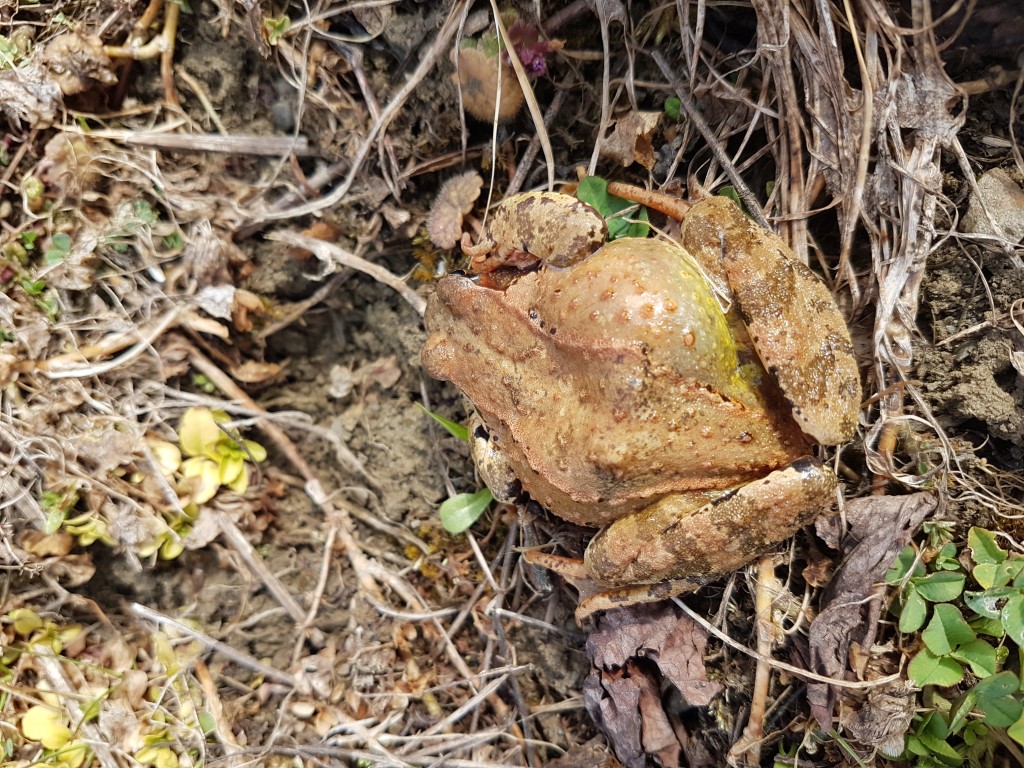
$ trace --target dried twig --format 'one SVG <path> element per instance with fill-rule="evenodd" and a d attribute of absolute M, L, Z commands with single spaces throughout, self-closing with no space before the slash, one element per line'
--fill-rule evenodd
<path fill-rule="evenodd" d="M 285 230 L 272 233 L 267 237 L 271 240 L 302 248 L 311 252 L 323 261 L 351 268 L 369 275 L 380 282 L 394 289 L 421 316 L 425 311 L 426 301 L 414 291 L 402 280 L 386 269 L 363 258 L 344 250 L 340 246 L 297 233 Z"/>
<path fill-rule="evenodd" d="M 153 622 L 161 626 L 172 627 L 174 631 L 197 641 L 205 647 L 222 654 L 234 662 L 287 687 L 293 687 L 296 683 L 294 677 L 275 668 L 267 665 L 252 657 L 186 625 L 178 620 L 138 603 L 132 603 L 130 607 L 132 612 L 141 619 Z"/>

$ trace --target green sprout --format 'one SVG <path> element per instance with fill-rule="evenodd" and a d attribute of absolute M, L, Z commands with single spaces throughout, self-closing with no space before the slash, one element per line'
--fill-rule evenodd
<path fill-rule="evenodd" d="M 898 615 L 900 632 L 919 637 L 919 647 L 906 670 L 913 684 L 921 688 L 928 711 L 918 716 L 907 739 L 905 759 L 922 759 L 932 766 L 980 765 L 1002 739 L 1024 744 L 1024 686 L 1019 675 L 1024 646 L 1024 557 L 1001 548 L 994 533 L 974 526 L 969 530 L 966 549 L 956 547 L 949 526 L 932 525 L 927 528 L 928 540 L 923 555 L 910 545 L 902 551 L 886 575 L 887 583 L 900 589 L 899 602 L 891 608 Z"/>
<path fill-rule="evenodd" d="M 72 243 L 70 236 L 65 233 L 55 233 L 51 239 L 50 246 L 44 253 L 43 260 L 48 265 L 54 265 L 63 262 L 67 258 L 71 251 Z"/>
<path fill-rule="evenodd" d="M 629 200 L 610 194 L 607 189 L 608 181 L 598 176 L 589 176 L 579 183 L 576 194 L 578 199 L 592 206 L 607 221 L 609 241 L 624 237 L 646 237 L 649 230 L 647 209 Z"/>
<path fill-rule="evenodd" d="M 469 529 L 489 506 L 493 499 L 490 489 L 484 488 L 472 493 L 460 493 L 450 497 L 443 502 L 438 510 L 441 524 L 448 533 L 459 534 Z M 420 404 L 420 408 L 429 416 L 459 440 L 469 442 L 470 436 L 467 427 L 435 414 Z"/>
<path fill-rule="evenodd" d="M 291 22 L 289 16 L 283 15 L 277 18 L 268 17 L 263 19 L 263 31 L 269 45 L 276 46 L 285 33 L 290 27 Z"/>
<path fill-rule="evenodd" d="M 663 109 L 667 116 L 673 119 L 677 120 L 680 118 L 682 110 L 682 104 L 680 99 L 674 95 L 665 100 Z"/>

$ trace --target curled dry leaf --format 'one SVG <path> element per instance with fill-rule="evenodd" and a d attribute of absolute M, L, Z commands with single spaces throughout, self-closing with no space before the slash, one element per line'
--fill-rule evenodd
<path fill-rule="evenodd" d="M 277 376 L 282 371 L 282 366 L 276 363 L 264 362 L 250 360 L 231 368 L 232 377 L 243 383 L 250 384 L 257 384 L 265 382 Z"/>
<path fill-rule="evenodd" d="M 193 299 L 198 307 L 214 318 L 225 319 L 230 319 L 234 304 L 235 286 L 228 284 L 209 285 L 202 288 L 196 293 Z"/>
<path fill-rule="evenodd" d="M 49 189 L 57 190 L 67 198 L 78 198 L 84 190 L 94 190 L 99 176 L 95 145 L 88 137 L 63 132 L 54 135 L 45 145 L 43 162 L 38 167 L 37 174 L 47 185 Z"/>
<path fill-rule="evenodd" d="M 364 389 L 374 384 L 384 389 L 389 389 L 397 383 L 401 376 L 401 369 L 397 362 L 396 356 L 391 355 L 365 364 L 354 370 L 341 365 L 334 365 L 330 372 L 330 384 L 329 395 L 334 398 L 339 399 L 347 397 L 354 388 Z"/>
<path fill-rule="evenodd" d="M 667 714 L 661 705 L 661 677 L 672 683 L 691 706 L 706 706 L 721 688 L 720 684 L 708 680 L 703 661 L 707 640 L 705 632 L 668 602 L 633 606 L 606 612 L 599 617 L 596 630 L 588 637 L 587 650 L 594 668 L 585 686 L 584 699 L 587 709 L 611 742 L 620 760 L 627 766 L 645 765 L 645 753 L 657 755 L 665 765 L 677 765 L 680 747 Z"/>
<path fill-rule="evenodd" d="M 906 734 L 916 713 L 917 690 L 908 680 L 897 680 L 869 688 L 863 702 L 858 706 L 842 706 L 840 713 L 840 722 L 844 730 L 860 743 L 877 748 L 885 757 L 895 757 L 904 751 Z"/>
<path fill-rule="evenodd" d="M 61 90 L 36 60 L 22 67 L 0 69 L 0 113 L 15 121 L 30 124 L 34 127 L 41 128 L 53 123 L 62 103 Z"/>
<path fill-rule="evenodd" d="M 902 496 L 876 496 L 848 501 L 844 507 L 852 528 L 842 545 L 842 563 L 825 596 L 825 606 L 810 625 L 808 640 L 812 672 L 843 680 L 847 668 L 851 643 L 857 643 L 862 647 L 872 647 L 881 608 L 877 593 L 877 585 L 884 584 L 884 575 L 900 550 L 908 543 L 913 533 L 937 508 L 937 496 L 929 491 Z M 822 683 L 808 683 L 808 698 L 813 716 L 824 727 L 831 727 L 834 706 L 841 691 Z"/>
<path fill-rule="evenodd" d="M 654 167 L 655 155 L 651 138 L 661 118 L 661 112 L 642 111 L 632 112 L 617 120 L 611 135 L 601 146 L 601 154 L 627 167 L 635 162 L 650 170 Z"/>
<path fill-rule="evenodd" d="M 339 238 L 342 233 L 341 227 L 334 222 L 320 219 L 311 224 L 308 228 L 302 231 L 303 235 L 317 239 L 326 242 L 334 242 Z M 314 255 L 309 250 L 298 247 L 292 247 L 287 251 L 292 258 L 302 261 L 307 261 Z"/>
<path fill-rule="evenodd" d="M 479 196 L 483 185 L 483 178 L 475 171 L 469 171 L 447 180 L 437 195 L 426 223 L 430 239 L 437 247 L 448 249 L 454 248 L 461 238 L 463 219 L 471 210 Z"/>
<path fill-rule="evenodd" d="M 80 554 L 67 554 L 52 561 L 47 565 L 46 573 L 64 587 L 69 589 L 80 586 L 90 581 L 96 570 L 90 553 L 82 553 Z"/>
<path fill-rule="evenodd" d="M 111 68 L 112 64 L 104 49 L 103 43 L 98 37 L 77 34 L 72 32 L 58 36 L 47 43 L 43 52 L 43 62 L 64 95 L 74 95 L 99 85 L 112 85 L 118 81 Z"/>
<path fill-rule="evenodd" d="M 481 121 L 490 122 L 497 117 L 499 122 L 510 120 L 517 114 L 525 98 L 515 73 L 510 65 L 501 61 L 501 56 L 490 56 L 475 48 L 461 48 L 457 54 L 457 71 L 453 78 L 461 89 L 463 105 L 468 113 Z M 495 105 L 500 83 L 500 100 L 496 114 Z"/>

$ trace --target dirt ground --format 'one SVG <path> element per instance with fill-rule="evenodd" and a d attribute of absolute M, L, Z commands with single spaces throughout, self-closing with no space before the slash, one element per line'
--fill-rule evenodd
<path fill-rule="evenodd" d="M 756 663 L 753 654 L 851 683 L 903 675 L 912 646 L 883 614 L 849 631 L 867 646 L 843 650 L 832 668 L 809 624 L 838 600 L 837 583 L 863 503 L 919 501 L 920 509 L 893 518 L 887 560 L 863 575 L 867 591 L 929 516 L 962 540 L 971 524 L 1002 530 L 1007 546 L 1021 538 L 1024 452 L 1024 350 L 1020 314 L 1024 204 L 1018 62 L 1024 19 L 999 3 L 978 3 L 971 16 L 949 3 L 835 5 L 791 3 L 788 17 L 771 4 L 515 3 L 503 10 L 535 99 L 498 123 L 465 114 L 487 84 L 455 85 L 460 37 L 496 47 L 490 6 L 482 2 L 348 4 L 56 3 L 0 4 L 0 284 L 0 471 L 0 764 L 85 766 L 296 765 L 896 765 L 917 699 L 906 691 L 897 748 L 862 723 L 884 717 L 875 698 Z M 574 589 L 519 560 L 518 547 L 553 540 L 575 554 L 590 535 L 534 508 L 492 505 L 466 535 L 446 533 L 437 512 L 444 499 L 482 488 L 467 448 L 423 411 L 468 424 L 472 408 L 456 389 L 424 374 L 422 304 L 441 275 L 467 262 L 431 225 L 462 207 L 454 228 L 474 237 L 489 196 L 577 181 L 581 172 L 675 193 L 745 184 L 792 249 L 827 282 L 850 325 L 865 393 L 856 437 L 839 454 L 849 515 L 832 510 L 779 555 L 685 597 L 707 628 L 669 603 L 576 625 Z M 773 642 L 755 620 L 758 578 L 778 585 Z M 468 170 L 481 174 L 483 195 L 463 205 L 443 183 Z M 189 451 L 185 413 L 215 413 L 201 451 Z M 1010 185 L 993 196 L 975 180 L 1002 168 Z M 998 233 L 968 209 L 989 201 Z M 989 759 L 1010 761 L 1020 748 L 1012 744 Z M 828 66 L 831 34 L 844 63 Z M 683 103 L 653 53 L 662 52 Z M 249 480 L 227 479 L 229 463 Z"/>

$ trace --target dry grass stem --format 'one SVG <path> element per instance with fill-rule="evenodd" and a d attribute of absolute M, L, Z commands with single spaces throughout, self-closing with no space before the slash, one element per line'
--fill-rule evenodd
<path fill-rule="evenodd" d="M 165 129 L 145 131 L 134 131 L 111 129 L 95 129 L 86 134 L 70 127 L 66 132 L 72 135 L 87 135 L 91 138 L 107 139 L 126 145 L 133 145 L 185 152 L 209 152 L 272 157 L 283 157 L 293 153 L 300 157 L 316 156 L 317 152 L 310 144 L 307 137 L 266 136 L 238 134 L 212 134 L 192 133 L 184 134 L 170 133 Z"/>
<path fill-rule="evenodd" d="M 365 273 L 396 291 L 419 315 L 423 315 L 426 303 L 424 299 L 407 285 L 403 280 L 382 267 L 347 251 L 335 245 L 290 231 L 277 231 L 269 234 L 268 239 L 308 250 L 326 263 L 333 263 Z"/>
<path fill-rule="evenodd" d="M 141 619 L 171 629 L 175 632 L 198 641 L 205 647 L 222 655 L 243 667 L 251 670 L 287 687 L 295 686 L 296 682 L 293 676 L 268 665 L 201 632 L 196 631 L 187 625 L 169 616 L 137 603 L 133 603 L 130 607 L 132 612 Z"/>
<path fill-rule="evenodd" d="M 678 598 L 672 598 L 673 602 L 678 606 L 694 621 L 725 644 L 766 665 L 789 673 L 802 680 L 821 682 L 841 688 L 854 689 L 865 689 L 890 683 L 901 678 L 898 673 L 868 681 L 850 681 L 826 677 L 764 655 L 740 643 L 715 627 L 705 619 L 697 614 Z"/>
<path fill-rule="evenodd" d="M 311 202 L 283 210 L 270 210 L 259 216 L 259 221 L 263 222 L 294 218 L 313 214 L 336 205 L 346 198 L 378 136 L 382 134 L 415 90 L 446 53 L 457 28 L 467 1 L 457 0 L 453 4 L 444 24 L 438 32 L 429 50 L 424 56 L 411 76 L 395 94 L 373 123 L 349 165 L 349 170 L 341 184 L 327 195 Z"/>
<path fill-rule="evenodd" d="M 304 627 L 306 612 L 288 590 L 268 568 L 244 535 L 227 515 L 218 510 L 210 511 L 221 533 L 253 575 L 266 587 L 268 591 L 286 611 L 297 624 Z"/>

